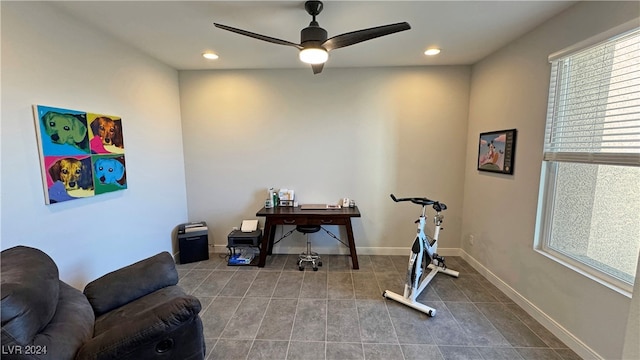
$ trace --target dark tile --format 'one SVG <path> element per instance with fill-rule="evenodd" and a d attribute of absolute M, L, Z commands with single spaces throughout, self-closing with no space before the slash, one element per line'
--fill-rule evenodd
<path fill-rule="evenodd" d="M 287 256 L 286 260 L 283 266 L 283 270 L 286 271 L 299 271 L 298 262 L 298 260 L 299 254 L 289 254 L 285 255 Z"/>
<path fill-rule="evenodd" d="M 477 347 L 476 349 L 481 355 L 483 359 L 488 360 L 523 360 L 516 350 L 510 347 Z"/>
<path fill-rule="evenodd" d="M 272 271 L 260 271 L 257 275 L 247 291 L 245 296 L 250 297 L 266 297 L 270 298 L 274 291 L 277 283 L 280 276 L 280 272 Z"/>
<path fill-rule="evenodd" d="M 482 276 L 475 277 L 479 284 L 480 284 L 488 290 L 499 302 L 504 303 L 514 303 L 511 299 L 488 280 Z"/>
<path fill-rule="evenodd" d="M 455 319 L 466 333 L 472 340 L 474 345 L 481 346 L 509 346 L 509 343 L 493 325 L 478 309 L 473 303 L 463 302 L 444 302 Z"/>
<path fill-rule="evenodd" d="M 253 282 L 255 278 L 258 273 L 257 271 L 236 271 L 224 287 L 220 292 L 220 296 L 244 296 L 247 291 Z M 211 275 L 215 277 L 215 273 Z"/>
<path fill-rule="evenodd" d="M 216 269 L 222 266 L 226 266 L 227 262 L 226 257 L 222 254 L 215 254 L 211 253 L 208 260 L 206 260 L 194 263 L 194 269 Z"/>
<path fill-rule="evenodd" d="M 202 312 L 200 314 L 203 326 L 205 337 L 218 338 L 222 333 L 225 327 L 231 318 L 242 299 L 238 297 L 216 297 L 206 309 Z"/>
<path fill-rule="evenodd" d="M 352 271 L 361 272 L 372 272 L 373 268 L 371 260 L 371 256 L 367 255 L 358 255 L 357 257 L 358 259 L 359 269 Z"/>
<path fill-rule="evenodd" d="M 356 300 L 356 304 L 358 312 L 362 342 L 367 343 L 392 343 L 397 344 L 398 340 L 389 316 L 384 300 Z"/>
<path fill-rule="evenodd" d="M 444 360 L 482 360 L 482 357 L 476 349 L 475 347 L 455 346 L 439 346 L 439 349 L 443 356 Z"/>
<path fill-rule="evenodd" d="M 305 271 L 304 274 L 302 285 L 300 293 L 300 298 L 306 298 L 327 299 L 327 272 L 321 272 Z"/>
<path fill-rule="evenodd" d="M 482 276 L 477 274 L 461 274 L 459 278 L 455 281 L 455 285 L 465 294 L 470 301 L 475 302 L 499 302 L 499 300 L 493 295 L 494 291 L 491 291 L 484 286 L 479 281 Z"/>
<path fill-rule="evenodd" d="M 192 294 L 195 289 L 213 272 L 210 270 L 195 270 L 191 269 L 185 276 L 179 278 L 178 285 L 183 288 L 186 293 Z M 202 295 L 205 296 L 210 296 L 208 295 Z"/>
<path fill-rule="evenodd" d="M 431 334 L 432 330 L 430 318 L 425 314 L 407 306 L 394 301 L 388 301 L 386 305 L 400 344 L 436 344 Z"/>
<path fill-rule="evenodd" d="M 298 298 L 300 293 L 303 277 L 304 273 L 299 271 L 283 271 L 281 274 L 273 294 L 273 298 Z"/>
<path fill-rule="evenodd" d="M 326 360 L 364 360 L 364 354 L 362 345 L 360 342 L 354 343 L 346 343 L 326 342 Z"/>
<path fill-rule="evenodd" d="M 401 345 L 405 360 L 443 360 L 442 354 L 440 352 L 438 346 L 432 345 L 406 345 Z"/>
<path fill-rule="evenodd" d="M 429 301 L 442 301 L 442 300 L 436 291 L 431 286 L 427 285 L 425 289 L 420 293 L 416 299 L 419 302 L 423 303 Z"/>
<path fill-rule="evenodd" d="M 439 297 L 444 301 L 464 301 L 469 302 L 469 299 L 456 285 L 453 278 L 445 274 L 437 274 L 429 284 L 432 289 L 435 290 Z"/>
<path fill-rule="evenodd" d="M 291 337 L 291 333 L 296 312 L 298 299 L 272 299 L 268 304 L 266 312 L 255 339 L 282 340 L 289 340 Z"/>
<path fill-rule="evenodd" d="M 324 359 L 325 353 L 325 341 L 318 342 L 312 341 L 290 341 L 289 347 L 286 359 L 289 360 L 313 360 Z"/>
<path fill-rule="evenodd" d="M 508 309 L 507 306 L 501 303 L 476 303 L 476 305 L 485 316 L 509 342 L 514 347 L 547 347 L 547 345 Z"/>
<path fill-rule="evenodd" d="M 350 272 L 352 268 L 351 259 L 350 255 L 332 255 L 330 256 L 322 256 L 326 260 L 325 264 L 328 262 L 327 271 L 336 272 Z"/>
<path fill-rule="evenodd" d="M 445 263 L 446 261 L 447 266 L 453 269 L 462 273 L 471 274 L 479 274 L 477 270 L 474 268 L 466 261 L 460 257 L 449 256 L 445 258 Z"/>
<path fill-rule="evenodd" d="M 553 349 L 545 348 L 514 348 L 520 355 L 524 360 L 563 360 Z"/>
<path fill-rule="evenodd" d="M 254 339 L 259 328 L 261 321 L 266 310 L 265 300 L 261 298 L 243 298 L 224 330 L 220 337 L 230 339 Z"/>
<path fill-rule="evenodd" d="M 326 341 L 327 301 L 323 299 L 299 299 L 296 314 L 293 331 L 291 339 L 299 341 Z"/>
<path fill-rule="evenodd" d="M 389 271 L 387 272 L 375 272 L 375 277 L 377 281 L 379 288 L 383 291 L 388 290 L 399 294 L 403 294 L 404 290 L 404 285 L 405 281 L 404 274 L 402 275 L 394 271 Z"/>
<path fill-rule="evenodd" d="M 257 340 L 256 340 L 255 340 L 250 350 L 247 358 L 254 360 L 262 360 L 285 359 L 289 345 L 288 341 Z"/>
<path fill-rule="evenodd" d="M 355 296 L 352 277 L 350 272 L 331 272 L 327 274 L 327 281 L 328 285 L 327 290 L 328 291 L 327 295 L 329 299 L 354 299 Z"/>
<path fill-rule="evenodd" d="M 404 360 L 404 358 L 400 346 L 397 344 L 369 344 L 365 343 L 363 346 L 365 358 L 367 360 Z"/>
<path fill-rule="evenodd" d="M 215 346 L 218 340 L 217 338 L 206 338 L 205 336 L 205 359 L 207 359 L 212 350 Z"/>
<path fill-rule="evenodd" d="M 192 293 L 195 297 L 204 296 L 217 296 L 220 292 L 227 284 L 236 272 L 234 271 L 208 271 L 210 275 L 205 279 L 196 287 Z M 203 270 L 193 270 L 194 272 Z"/>
<path fill-rule="evenodd" d="M 265 261 L 265 267 L 261 269 L 267 271 L 269 271 L 273 270 L 274 271 L 280 271 L 284 269 L 285 264 L 287 260 L 288 255 L 284 254 L 274 254 L 267 256 L 267 257 Z"/>
<path fill-rule="evenodd" d="M 447 307 L 443 302 L 427 302 L 424 304 L 436 309 L 436 315 L 429 319 L 433 330 L 431 332 L 436 344 L 441 345 L 464 346 L 469 346 L 473 345 L 473 340 L 462 328 L 454 318 Z"/>
<path fill-rule="evenodd" d="M 393 265 L 397 272 L 401 274 L 405 274 L 408 270 L 409 254 L 405 255 L 407 256 L 402 255 L 402 256 L 398 255 L 390 256 Z"/>
<path fill-rule="evenodd" d="M 522 308 L 515 304 L 505 304 L 506 307 L 515 315 L 530 329 L 539 337 L 543 340 L 546 345 L 551 348 L 559 349 L 568 348 L 565 344 L 548 330 L 527 313 Z"/>
<path fill-rule="evenodd" d="M 582 358 L 572 350 L 567 348 L 565 349 L 554 349 L 555 352 L 564 360 L 582 360 Z"/>
<path fill-rule="evenodd" d="M 361 342 L 358 315 L 355 300 L 328 300 L 327 305 L 327 341 L 338 342 Z"/>
<path fill-rule="evenodd" d="M 375 300 L 380 299 L 382 295 L 382 291 L 379 287 L 373 273 L 361 272 L 352 272 L 352 277 L 354 285 L 355 298 L 360 299 L 371 299 Z"/>
<path fill-rule="evenodd" d="M 392 261 L 390 257 L 388 256 L 379 255 L 377 256 L 371 256 L 371 262 L 374 272 L 386 272 L 391 271 L 396 272 Z"/>
<path fill-rule="evenodd" d="M 252 340 L 241 340 L 223 339 L 219 339 L 207 358 L 212 360 L 217 359 L 242 359 L 246 358 L 248 354 L 252 344 Z"/>

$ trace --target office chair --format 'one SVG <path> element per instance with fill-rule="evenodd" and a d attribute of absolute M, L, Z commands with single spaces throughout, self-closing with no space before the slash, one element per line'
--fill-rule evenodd
<path fill-rule="evenodd" d="M 296 230 L 301 233 L 305 234 L 307 242 L 307 250 L 299 255 L 298 262 L 299 270 L 303 271 L 305 262 L 312 262 L 313 271 L 318 271 L 318 266 L 322 266 L 322 262 L 320 256 L 316 253 L 311 251 L 311 244 L 309 238 L 309 234 L 317 232 L 322 228 L 318 225 L 296 225 Z"/>

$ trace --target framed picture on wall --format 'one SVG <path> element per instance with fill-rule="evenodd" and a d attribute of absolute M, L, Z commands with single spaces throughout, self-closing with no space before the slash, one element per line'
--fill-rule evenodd
<path fill-rule="evenodd" d="M 122 119 L 118 116 L 106 115 L 76 110 L 39 105 L 34 105 L 33 110 L 39 149 L 42 178 L 46 205 L 90 197 L 100 194 L 127 189 L 126 175 L 125 149 L 122 133 Z"/>
<path fill-rule="evenodd" d="M 510 129 L 504 130 L 480 133 L 479 138 L 479 144 L 477 170 L 505 174 L 513 174 L 514 166 L 516 137 L 517 129 Z"/>

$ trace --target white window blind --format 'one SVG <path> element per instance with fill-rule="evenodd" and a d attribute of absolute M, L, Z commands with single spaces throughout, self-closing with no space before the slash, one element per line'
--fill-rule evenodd
<path fill-rule="evenodd" d="M 640 29 L 635 29 L 606 42 L 582 50 L 578 52 L 551 60 L 552 65 L 544 149 L 544 160 L 602 164 L 640 166 Z"/>

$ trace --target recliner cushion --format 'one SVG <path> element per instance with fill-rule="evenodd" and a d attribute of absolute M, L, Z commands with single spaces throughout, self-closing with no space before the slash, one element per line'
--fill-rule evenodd
<path fill-rule="evenodd" d="M 84 290 L 85 295 L 93 307 L 96 317 L 101 315 L 164 287 L 178 284 L 178 276 L 173 258 L 168 252 L 163 252 L 107 274 L 89 283 Z"/>
<path fill-rule="evenodd" d="M 72 287 L 64 282 L 60 281 L 60 295 L 57 309 L 50 323 L 39 333 L 34 338 L 33 345 L 39 346 L 39 348 L 47 350 L 46 356 L 42 356 L 45 359 L 68 360 L 74 359 L 78 350 L 83 344 L 91 339 L 93 335 L 94 321 L 95 320 L 93 310 L 88 301 L 81 291 Z"/>
<path fill-rule="evenodd" d="M 2 251 L 0 258 L 2 278 L 1 283 L 2 298 L 0 303 L 3 345 L 15 344 L 26 345 L 32 342 L 36 334 L 42 331 L 54 316 L 59 298 L 59 281 L 58 268 L 52 259 L 45 253 L 37 249 L 24 246 L 18 246 Z"/>

